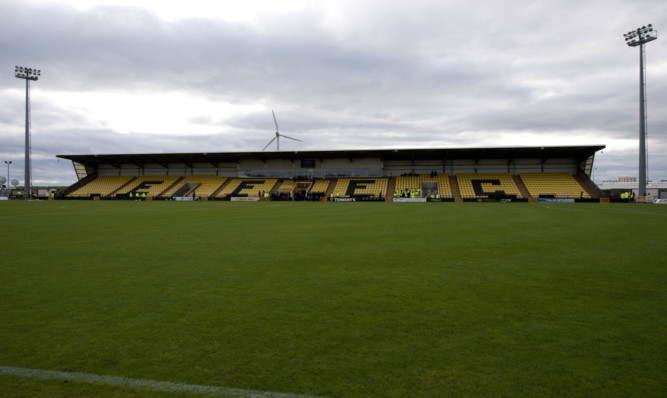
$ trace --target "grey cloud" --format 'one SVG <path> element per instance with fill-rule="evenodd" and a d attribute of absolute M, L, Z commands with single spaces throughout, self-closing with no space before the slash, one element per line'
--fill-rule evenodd
<path fill-rule="evenodd" d="M 306 142 L 285 144 L 287 148 L 364 148 L 373 147 L 474 145 L 475 133 L 508 131 L 575 136 L 582 130 L 599 131 L 601 139 L 635 139 L 637 132 L 637 51 L 626 47 L 621 36 L 639 21 L 667 29 L 667 5 L 644 2 L 577 1 L 541 2 L 522 0 L 465 5 L 452 1 L 418 1 L 409 3 L 387 0 L 380 2 L 343 2 L 343 18 L 332 22 L 316 6 L 298 14 L 263 18 L 261 28 L 221 21 L 199 19 L 165 22 L 151 12 L 133 8 L 106 7 L 84 12 L 58 5 L 0 4 L 0 62 L 8 71 L 0 76 L 0 88 L 13 88 L 12 96 L 0 95 L 0 135 L 5 153 L 20 154 L 23 115 L 20 83 L 10 75 L 15 63 L 43 68 L 45 74 L 36 86 L 46 91 L 188 91 L 204 98 L 242 104 L 259 102 L 275 108 L 282 130 Z M 189 120 L 196 125 L 219 127 L 219 134 L 180 137 L 138 134 L 123 135 L 92 125 L 85 115 L 34 98 L 35 148 L 45 153 L 83 153 L 199 151 L 210 147 L 237 150 L 257 150 L 264 146 L 274 130 L 271 115 L 258 112 L 221 120 L 205 115 Z M 648 45 L 649 130 L 651 139 L 663 143 L 667 125 L 667 114 L 658 110 L 667 107 L 667 76 L 659 70 L 667 65 L 662 39 Z M 629 152 L 621 157 L 600 156 L 598 169 L 637 171 Z M 664 146 L 650 145 L 652 168 L 667 171 Z M 8 139 L 8 131 L 19 137 Z"/>

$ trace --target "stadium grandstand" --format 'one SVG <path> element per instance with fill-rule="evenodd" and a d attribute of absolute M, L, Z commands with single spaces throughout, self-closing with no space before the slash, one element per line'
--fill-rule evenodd
<path fill-rule="evenodd" d="M 316 151 L 190 153 L 56 155 L 60 158 L 72 161 L 78 181 L 58 194 L 61 199 L 115 199 L 144 198 L 148 200 L 172 199 L 185 200 L 278 200 L 393 201 L 536 201 L 540 199 L 600 201 L 605 194 L 590 180 L 595 154 L 606 146 L 560 146 L 554 147 L 342 150 Z"/>

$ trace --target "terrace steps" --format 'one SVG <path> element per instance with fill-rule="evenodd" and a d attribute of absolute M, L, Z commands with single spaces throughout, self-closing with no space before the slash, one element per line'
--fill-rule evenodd
<path fill-rule="evenodd" d="M 155 196 L 155 197 L 159 198 L 173 188 L 178 184 L 185 180 L 185 177 L 180 176 L 174 183 L 170 185 L 165 189 Z"/>
<path fill-rule="evenodd" d="M 127 186 L 131 184 L 138 179 L 138 177 L 134 177 L 132 178 L 124 184 L 123 184 L 119 187 L 108 194 L 108 195 L 105 196 L 112 199 L 116 194 L 118 192 L 125 188 Z"/>
<path fill-rule="evenodd" d="M 390 199 L 393 195 L 396 189 L 396 178 L 394 177 L 389 177 L 388 179 L 386 193 L 386 200 L 390 200 Z"/>
<path fill-rule="evenodd" d="M 574 176 L 575 180 L 581 185 L 584 190 L 590 197 L 595 198 L 599 198 L 604 196 L 604 193 L 583 173 L 581 173 Z"/>
<path fill-rule="evenodd" d="M 531 196 L 525 185 L 521 179 L 519 175 L 512 175 L 513 179 L 523 198 L 530 198 Z"/>
<path fill-rule="evenodd" d="M 58 198 L 64 197 L 73 192 L 84 186 L 97 178 L 97 175 L 98 174 L 94 173 L 89 175 L 78 181 L 74 184 L 62 191 L 57 194 Z M 7 186 L 9 186 L 9 181 L 7 181 Z"/>
<path fill-rule="evenodd" d="M 450 186 L 452 193 L 452 197 L 455 199 L 461 199 L 460 189 L 459 188 L 458 181 L 455 175 L 451 175 L 449 176 L 450 182 Z"/>
<path fill-rule="evenodd" d="M 220 192 L 224 189 L 225 189 L 227 185 L 231 182 L 232 179 L 230 178 L 226 179 L 223 184 L 210 195 L 210 197 L 217 197 Z"/>
<path fill-rule="evenodd" d="M 326 199 L 327 198 L 331 197 L 331 196 L 333 193 L 337 184 L 337 179 L 332 179 L 329 184 L 328 188 L 325 194 Z"/>

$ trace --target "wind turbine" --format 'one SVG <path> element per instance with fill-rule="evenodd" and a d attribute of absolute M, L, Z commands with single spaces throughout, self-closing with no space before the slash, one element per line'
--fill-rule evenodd
<path fill-rule="evenodd" d="M 290 137 L 280 133 L 274 111 L 272 109 L 272 112 L 276 129 L 275 136 L 263 149 L 263 151 L 270 146 L 273 142 L 274 141 L 276 141 L 277 145 L 277 151 L 280 151 L 279 142 L 280 137 L 302 142 L 304 141 L 294 138 Z"/>

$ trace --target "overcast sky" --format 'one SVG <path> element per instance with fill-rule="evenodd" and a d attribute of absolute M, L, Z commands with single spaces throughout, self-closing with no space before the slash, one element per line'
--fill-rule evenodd
<path fill-rule="evenodd" d="M 33 185 L 72 184 L 76 179 L 71 162 L 57 159 L 56 154 L 88 154 L 259 151 L 274 137 L 273 108 L 282 133 L 304 141 L 281 140 L 281 150 L 315 150 L 385 148 L 441 148 L 572 145 L 607 145 L 596 157 L 594 181 L 638 174 L 639 49 L 626 46 L 622 34 L 649 23 L 667 33 L 667 0 L 502 0 L 465 2 L 445 0 L 220 1 L 76 0 L 0 0 L 0 101 L 0 160 L 12 160 L 10 175 L 23 183 L 24 157 L 25 81 L 14 78 L 14 65 L 42 69 L 41 80 L 31 83 Z M 646 45 L 647 72 L 649 179 L 667 179 L 667 36 Z"/>

